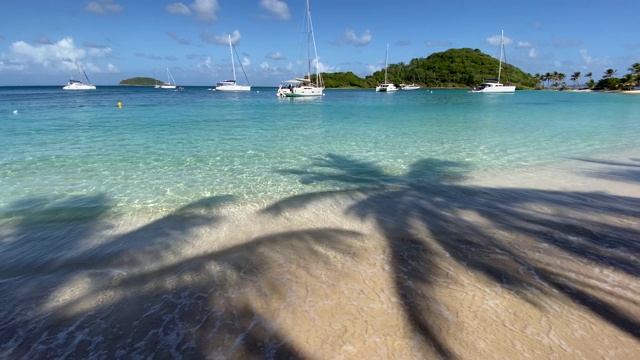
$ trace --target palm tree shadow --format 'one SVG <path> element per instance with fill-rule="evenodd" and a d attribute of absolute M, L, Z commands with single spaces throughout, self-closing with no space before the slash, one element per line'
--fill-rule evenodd
<path fill-rule="evenodd" d="M 191 232 L 203 227 L 211 228 L 224 220 L 215 210 L 233 197 L 223 196 L 201 199 L 134 230 L 110 238 L 96 246 L 86 247 L 82 243 L 99 232 L 110 229 L 109 214 L 112 204 L 105 195 L 47 202 L 44 198 L 27 199 L 11 207 L 29 210 L 7 211 L 5 217 L 11 216 L 17 222 L 13 231 L 0 239 L 0 256 L 2 260 L 46 244 L 49 253 L 38 267 L 29 269 L 28 264 L 42 255 L 32 255 L 8 264 L 1 260 L 0 354 L 17 358 L 59 358 L 73 350 L 73 357 L 86 358 L 99 354 L 113 358 L 123 354 L 132 357 L 160 356 L 208 358 L 217 354 L 226 358 L 301 359 L 306 357 L 279 328 L 274 319 L 249 300 L 266 295 L 276 303 L 289 301 L 280 277 L 272 275 L 284 263 L 303 263 L 307 258 L 320 259 L 329 264 L 328 256 L 350 256 L 360 233 L 338 229 L 326 228 L 265 235 L 233 247 L 194 256 L 184 256 L 177 251 Z M 93 209 L 89 211 L 73 208 L 74 204 Z M 78 284 L 77 280 L 84 278 L 91 282 Z M 77 214 L 83 214 L 80 222 Z"/>
<path fill-rule="evenodd" d="M 617 270 L 637 278 L 640 274 L 640 232 L 631 220 L 640 216 L 640 201 L 635 198 L 587 192 L 562 192 L 517 188 L 489 188 L 456 184 L 465 178 L 466 167 L 462 164 L 434 159 L 424 159 L 413 164 L 404 176 L 387 175 L 377 166 L 329 153 L 322 160 L 317 160 L 307 169 L 281 170 L 282 174 L 299 174 L 302 183 L 328 182 L 332 184 L 344 183 L 341 190 L 305 194 L 274 203 L 263 211 L 275 214 L 284 212 L 290 208 L 300 208 L 327 197 L 352 196 L 356 201 L 347 209 L 347 213 L 363 220 L 373 219 L 384 236 L 392 253 L 391 264 L 397 292 L 412 327 L 441 357 L 450 358 L 456 356 L 430 325 L 435 313 L 422 303 L 423 295 L 416 291 L 414 285 L 432 286 L 429 264 L 434 262 L 438 247 L 442 248 L 458 263 L 538 307 L 543 297 L 555 297 L 553 290 L 639 340 L 640 319 L 584 289 L 567 284 L 563 279 L 567 274 L 542 271 L 544 261 L 563 261 L 561 257 L 543 260 L 514 246 L 509 237 L 526 239 L 533 246 L 549 246 L 582 262 L 586 262 Z M 511 234 L 507 238 L 496 235 L 496 231 Z M 473 213 L 472 217 L 464 217 L 462 213 Z M 629 219 L 621 224 L 619 218 Z M 424 234 L 424 229 L 428 230 L 428 238 Z"/>

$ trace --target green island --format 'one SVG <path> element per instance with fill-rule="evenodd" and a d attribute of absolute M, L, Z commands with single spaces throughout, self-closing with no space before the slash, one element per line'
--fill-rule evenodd
<path fill-rule="evenodd" d="M 471 88 L 481 83 L 486 79 L 497 77 L 500 64 L 499 60 L 476 49 L 466 48 L 460 48 L 434 53 L 425 58 L 414 58 L 407 64 L 403 62 L 389 65 L 387 69 L 387 77 L 389 81 L 398 84 L 416 84 L 424 88 Z M 540 89 L 563 90 L 571 88 L 565 81 L 567 75 L 557 72 L 531 75 L 512 65 L 502 62 L 501 83 L 515 85 L 518 90 L 533 89 Z M 575 89 L 610 90 L 632 90 L 640 81 L 640 63 L 635 63 L 629 69 L 630 73 L 619 79 L 615 77 L 616 70 L 608 69 L 599 82 L 592 79 L 593 75 L 590 71 L 581 77 L 590 79 L 581 85 L 579 80 L 582 74 L 575 71 L 570 78 Z M 362 78 L 351 72 L 321 73 L 326 88 L 347 89 L 363 89 L 374 88 L 384 81 L 384 68 Z M 122 80 L 118 85 L 129 86 L 153 86 L 164 82 L 146 77 L 136 77 L 130 79 Z M 313 82 L 316 76 L 311 75 Z"/>
<path fill-rule="evenodd" d="M 119 83 L 119 85 L 124 86 L 154 86 L 157 84 L 163 84 L 163 82 L 162 81 L 147 77 L 136 77 L 132 78 L 123 80 Z"/>

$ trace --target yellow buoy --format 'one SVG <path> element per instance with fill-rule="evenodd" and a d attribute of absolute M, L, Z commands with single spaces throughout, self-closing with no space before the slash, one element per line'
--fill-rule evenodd
<path fill-rule="evenodd" d="M 121 108 L 122 108 L 122 103 L 119 101 L 117 104 L 118 107 Z"/>

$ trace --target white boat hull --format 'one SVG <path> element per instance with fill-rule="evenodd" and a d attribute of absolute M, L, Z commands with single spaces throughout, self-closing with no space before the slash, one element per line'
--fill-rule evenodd
<path fill-rule="evenodd" d="M 393 84 L 383 84 L 376 87 L 376 92 L 394 92 L 398 90 L 398 88 Z"/>
<path fill-rule="evenodd" d="M 420 89 L 420 86 L 416 85 L 401 85 L 400 88 L 402 90 L 415 90 Z"/>
<path fill-rule="evenodd" d="M 236 85 L 224 85 L 220 86 L 216 86 L 215 90 L 218 91 L 225 91 L 236 92 L 249 91 L 251 90 L 251 86 Z"/>
<path fill-rule="evenodd" d="M 65 86 L 61 89 L 66 90 L 95 90 L 97 86 L 85 84 L 70 84 Z"/>
<path fill-rule="evenodd" d="M 287 97 L 304 97 L 323 96 L 323 88 L 303 86 L 300 87 L 296 88 L 294 88 L 288 92 L 283 94 Z"/>
<path fill-rule="evenodd" d="M 501 94 L 510 94 L 515 93 L 516 87 L 517 86 L 505 86 L 501 84 L 492 84 L 491 86 L 487 86 L 481 89 L 475 89 L 470 91 L 476 93 Z"/>

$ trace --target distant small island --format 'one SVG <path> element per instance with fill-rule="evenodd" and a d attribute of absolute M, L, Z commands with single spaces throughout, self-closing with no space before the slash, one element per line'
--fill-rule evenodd
<path fill-rule="evenodd" d="M 158 84 L 163 84 L 163 81 L 158 80 L 156 79 L 145 77 L 136 77 L 132 78 L 123 80 L 118 84 L 121 86 L 154 86 Z"/>

